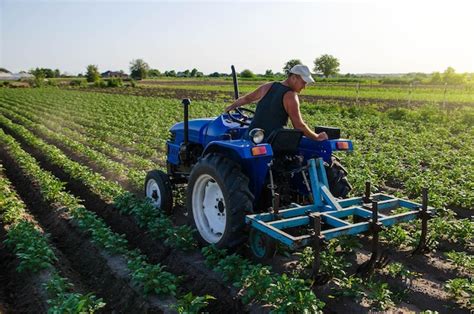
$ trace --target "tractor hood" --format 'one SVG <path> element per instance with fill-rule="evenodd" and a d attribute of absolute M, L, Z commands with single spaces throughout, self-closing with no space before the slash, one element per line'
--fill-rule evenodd
<path fill-rule="evenodd" d="M 209 123 L 215 120 L 215 118 L 205 118 L 201 119 L 197 119 L 189 120 L 188 124 L 189 132 L 189 141 L 197 143 L 201 143 L 204 136 L 203 132 L 204 133 L 206 128 Z M 180 142 L 184 141 L 184 122 L 179 122 L 172 126 L 169 131 L 175 135 L 176 142 L 180 143 Z"/>

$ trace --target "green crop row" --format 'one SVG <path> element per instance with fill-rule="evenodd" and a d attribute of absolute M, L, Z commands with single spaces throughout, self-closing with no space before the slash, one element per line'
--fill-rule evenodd
<path fill-rule="evenodd" d="M 11 188 L 11 183 L 0 173 L 0 219 L 3 225 L 7 227 L 7 238 L 5 241 L 7 247 L 11 248 L 20 261 L 17 271 L 35 274 L 44 269 L 49 270 L 50 277 L 46 284 L 46 290 L 50 298 L 47 301 L 49 305 L 48 313 L 84 313 L 82 312 L 92 313 L 105 306 L 104 302 L 91 293 L 84 295 L 73 291 L 73 285 L 64 278 L 60 277 L 54 267 L 57 258 L 49 244 L 48 239 L 48 235 L 43 233 L 37 229 L 31 219 L 26 217 L 25 205 Z M 1 165 L 0 166 L 0 172 L 3 172 Z"/>
<path fill-rule="evenodd" d="M 35 123 L 42 124 L 53 132 L 60 133 L 85 145 L 89 145 L 98 151 L 114 159 L 119 160 L 140 170 L 150 169 L 154 167 L 154 162 L 134 154 L 127 151 L 124 151 L 104 141 L 84 134 L 74 129 L 70 121 L 65 121 L 57 110 L 48 111 L 45 107 L 30 105 L 29 106 L 22 102 L 8 100 L 4 99 L 2 107 L 21 115 Z M 81 129 L 77 124 L 77 128 Z"/>
<path fill-rule="evenodd" d="M 93 242 L 101 246 L 109 253 L 122 255 L 128 262 L 128 267 L 132 273 L 131 275 L 134 280 L 143 286 L 145 293 L 168 294 L 175 295 L 177 289 L 176 285 L 178 278 L 171 274 L 162 270 L 162 266 L 149 264 L 139 250 L 129 250 L 127 241 L 123 235 L 119 235 L 115 233 L 95 214 L 86 210 L 85 208 L 81 206 L 79 200 L 65 191 L 64 184 L 50 173 L 41 169 L 36 160 L 23 150 L 17 142 L 10 136 L 1 131 L 0 134 L 0 140 L 5 146 L 10 155 L 17 161 L 19 166 L 32 181 L 38 184 L 43 199 L 47 202 L 67 209 L 73 220 L 77 222 L 79 228 L 89 233 Z M 163 279 L 160 281 L 147 280 L 148 278 L 153 276 Z"/>
<path fill-rule="evenodd" d="M 94 150 L 83 144 L 68 138 L 67 136 L 51 131 L 44 126 L 33 122 L 9 110 L 2 108 L 0 108 L 1 113 L 28 128 L 30 131 L 38 133 L 46 139 L 53 140 L 59 143 L 79 156 L 85 157 L 91 160 L 105 171 L 110 171 L 120 176 L 126 177 L 136 190 L 141 190 L 146 175 L 145 171 L 126 167 L 122 164 L 109 159 L 108 157 L 101 153 Z"/>

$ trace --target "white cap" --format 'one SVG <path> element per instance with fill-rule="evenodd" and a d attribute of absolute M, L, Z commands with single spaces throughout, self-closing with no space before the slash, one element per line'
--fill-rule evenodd
<path fill-rule="evenodd" d="M 310 71 L 308 67 L 304 65 L 299 64 L 292 67 L 289 72 L 295 74 L 300 75 L 303 80 L 307 83 L 313 83 L 315 82 L 311 75 Z"/>

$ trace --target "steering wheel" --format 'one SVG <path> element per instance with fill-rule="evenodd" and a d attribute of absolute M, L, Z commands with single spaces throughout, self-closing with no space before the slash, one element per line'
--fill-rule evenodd
<path fill-rule="evenodd" d="M 250 125 L 250 122 L 253 118 L 255 114 L 255 111 L 245 108 L 236 108 L 234 109 L 229 111 L 228 114 L 229 118 L 233 121 L 238 123 L 242 125 Z M 233 114 L 238 113 L 241 117 L 237 117 Z M 251 115 L 247 115 L 242 112 L 246 112 L 250 114 Z"/>

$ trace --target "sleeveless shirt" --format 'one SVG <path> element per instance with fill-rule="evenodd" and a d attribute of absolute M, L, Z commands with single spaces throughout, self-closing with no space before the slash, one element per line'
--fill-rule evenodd
<path fill-rule="evenodd" d="M 283 104 L 283 95 L 292 89 L 278 82 L 274 82 L 266 94 L 257 104 L 255 115 L 248 129 L 249 131 L 255 128 L 260 128 L 264 130 L 265 134 L 265 139 L 276 129 L 283 128 L 288 123 L 288 115 Z"/>

